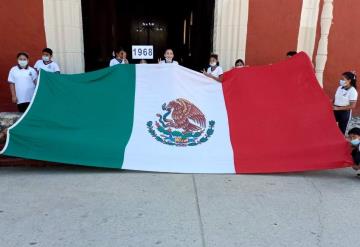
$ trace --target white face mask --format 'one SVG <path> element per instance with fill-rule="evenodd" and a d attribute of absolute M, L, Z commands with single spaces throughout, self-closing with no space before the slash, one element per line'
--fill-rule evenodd
<path fill-rule="evenodd" d="M 46 55 L 42 56 L 42 60 L 45 62 L 49 62 L 50 61 L 50 57 L 48 56 L 44 56 Z"/>
<path fill-rule="evenodd" d="M 339 82 L 340 86 L 345 86 L 346 82 L 345 80 L 340 80 Z"/>
<path fill-rule="evenodd" d="M 28 64 L 28 60 L 18 60 L 18 65 L 19 63 L 20 67 L 25 68 Z"/>
<path fill-rule="evenodd" d="M 171 63 L 172 61 L 172 59 L 170 58 L 165 58 L 166 62 Z"/>
<path fill-rule="evenodd" d="M 211 67 L 214 67 L 218 64 L 215 62 L 213 62 L 209 64 Z"/>
<path fill-rule="evenodd" d="M 358 146 L 360 144 L 360 140 L 358 139 L 353 139 L 355 140 L 351 140 L 351 144 L 354 146 Z"/>

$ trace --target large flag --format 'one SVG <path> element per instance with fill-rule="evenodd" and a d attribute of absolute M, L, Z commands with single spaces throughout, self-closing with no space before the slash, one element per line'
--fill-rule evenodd
<path fill-rule="evenodd" d="M 70 164 L 147 171 L 193 173 L 261 173 L 299 171 L 348 167 L 351 163 L 350 150 L 348 144 L 337 127 L 332 112 L 330 102 L 316 81 L 311 63 L 305 54 L 301 54 L 277 64 L 259 67 L 234 69 L 226 73 L 223 85 L 199 73 L 177 65 L 120 65 L 89 73 L 74 75 L 59 75 L 42 71 L 40 77 L 34 98 L 29 109 L 16 124 L 9 129 L 7 142 L 1 153 L 11 156 Z"/>

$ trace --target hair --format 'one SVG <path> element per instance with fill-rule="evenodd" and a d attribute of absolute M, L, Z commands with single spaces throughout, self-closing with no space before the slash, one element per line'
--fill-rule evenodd
<path fill-rule="evenodd" d="M 235 62 L 235 67 L 237 63 L 241 63 L 244 67 L 245 64 L 243 60 L 241 59 L 237 59 Z"/>
<path fill-rule="evenodd" d="M 171 51 L 174 53 L 174 50 L 171 48 L 167 48 L 166 50 L 165 48 L 164 54 L 168 51 L 170 50 Z"/>
<path fill-rule="evenodd" d="M 44 48 L 42 51 L 44 54 L 44 52 L 50 54 L 51 57 L 53 55 L 53 53 L 52 49 L 48 48 Z"/>
<path fill-rule="evenodd" d="M 218 55 L 216 54 L 212 54 L 211 53 L 210 58 L 214 58 L 214 59 L 218 60 Z"/>
<path fill-rule="evenodd" d="M 297 54 L 297 52 L 295 51 L 288 51 L 286 55 L 286 56 L 290 56 L 291 57 Z"/>
<path fill-rule="evenodd" d="M 17 58 L 21 57 L 19 56 L 25 56 L 28 60 L 29 58 L 29 54 L 25 52 L 20 52 L 17 54 Z"/>
<path fill-rule="evenodd" d="M 124 51 L 125 51 L 123 47 L 116 47 L 118 48 L 114 49 L 114 53 L 116 54 L 121 52 Z"/>
<path fill-rule="evenodd" d="M 357 87 L 356 82 L 357 84 L 357 80 L 355 72 L 345 72 L 341 75 L 343 76 L 348 80 L 350 80 L 351 87 L 352 86 L 356 89 Z"/>
<path fill-rule="evenodd" d="M 354 127 L 356 128 L 353 128 L 348 131 L 348 135 L 350 135 L 351 134 L 360 136 L 360 128 Z"/>

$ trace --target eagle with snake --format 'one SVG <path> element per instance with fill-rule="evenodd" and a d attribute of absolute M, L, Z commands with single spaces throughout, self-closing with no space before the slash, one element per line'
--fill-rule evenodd
<path fill-rule="evenodd" d="M 206 126 L 206 120 L 205 116 L 198 107 L 193 104 L 187 100 L 182 98 L 181 98 L 171 101 L 166 105 L 165 103 L 162 108 L 168 112 L 164 115 L 162 119 L 166 127 L 179 129 L 183 129 L 184 133 L 186 133 L 203 130 Z M 165 118 L 171 114 L 171 119 Z"/>

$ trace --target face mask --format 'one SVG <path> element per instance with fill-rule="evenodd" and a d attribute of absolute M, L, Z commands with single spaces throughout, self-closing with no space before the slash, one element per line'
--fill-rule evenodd
<path fill-rule="evenodd" d="M 28 65 L 28 61 L 26 60 L 18 60 L 18 64 L 21 65 L 19 66 L 24 68 Z"/>
<path fill-rule="evenodd" d="M 218 63 L 214 62 L 209 64 L 211 67 L 215 67 L 217 64 Z"/>
<path fill-rule="evenodd" d="M 50 57 L 48 56 L 42 56 L 42 60 L 45 62 L 49 62 L 50 61 Z"/>
<path fill-rule="evenodd" d="M 351 144 L 354 146 L 356 146 L 360 144 L 360 140 L 358 139 L 353 139 L 355 140 L 351 140 Z"/>
<path fill-rule="evenodd" d="M 339 82 L 340 86 L 345 86 L 345 82 L 346 84 L 345 80 L 340 80 Z"/>
<path fill-rule="evenodd" d="M 172 61 L 172 59 L 170 58 L 165 58 L 166 62 L 171 63 Z"/>

